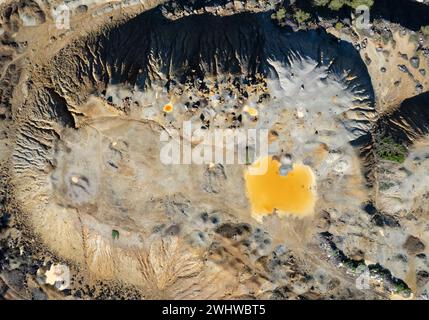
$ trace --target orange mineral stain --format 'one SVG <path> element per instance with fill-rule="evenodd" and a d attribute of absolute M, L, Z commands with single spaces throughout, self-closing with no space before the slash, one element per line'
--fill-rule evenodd
<path fill-rule="evenodd" d="M 257 168 L 261 165 L 261 161 L 267 160 L 268 167 L 265 174 L 259 175 L 253 175 L 248 168 L 245 174 L 245 178 L 248 197 L 251 203 L 253 216 L 259 220 L 264 216 L 276 212 L 280 214 L 289 214 L 299 216 L 304 216 L 313 213 L 316 201 L 315 182 L 315 177 L 310 167 L 300 164 L 295 164 L 290 172 L 285 176 L 280 175 L 279 171 L 281 164 L 276 160 L 271 157 L 256 160 L 250 167 Z"/>

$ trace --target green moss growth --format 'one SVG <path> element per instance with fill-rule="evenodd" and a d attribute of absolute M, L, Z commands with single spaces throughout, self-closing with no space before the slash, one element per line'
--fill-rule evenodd
<path fill-rule="evenodd" d="M 409 39 L 410 42 L 415 44 L 418 45 L 419 43 L 419 35 L 416 33 L 412 33 L 414 34 L 410 34 Z"/>
<path fill-rule="evenodd" d="M 407 154 L 407 148 L 401 144 L 397 143 L 392 137 L 385 137 L 378 142 L 376 146 L 376 152 L 377 156 L 381 159 L 390 161 L 398 163 L 402 163 L 405 161 Z"/>
<path fill-rule="evenodd" d="M 112 230 L 112 237 L 115 241 L 115 239 L 119 239 L 119 231 L 117 230 Z"/>
<path fill-rule="evenodd" d="M 281 20 L 285 19 L 286 15 L 286 13 L 287 13 L 285 8 L 280 8 L 280 9 L 271 15 L 271 18 L 275 20 L 281 21 Z"/>
<path fill-rule="evenodd" d="M 395 284 L 395 293 L 400 294 L 407 296 L 409 296 L 411 294 L 411 290 L 408 287 L 404 282 L 400 281 Z"/>
<path fill-rule="evenodd" d="M 293 15 L 295 20 L 300 24 L 302 24 L 306 22 L 310 19 L 311 15 L 308 13 L 300 9 L 297 9 Z"/>
<path fill-rule="evenodd" d="M 394 185 L 395 187 L 395 184 L 391 182 L 382 181 L 379 185 L 379 189 L 380 191 L 384 191 L 389 189 L 393 187 Z"/>
<path fill-rule="evenodd" d="M 388 45 L 389 42 L 393 40 L 393 35 L 390 33 L 382 33 L 381 37 L 381 41 L 382 40 L 384 45 Z"/>
<path fill-rule="evenodd" d="M 421 27 L 421 31 L 424 37 L 429 38 L 429 25 L 425 26 L 423 26 Z"/>
<path fill-rule="evenodd" d="M 335 29 L 340 30 L 344 27 L 344 24 L 341 22 L 337 22 L 335 26 Z"/>
<path fill-rule="evenodd" d="M 336 11 L 340 10 L 342 7 L 347 6 L 354 9 L 358 8 L 361 5 L 365 5 L 371 8 L 374 3 L 374 0 L 313 0 L 313 4 L 317 6 L 326 6 L 330 9 Z"/>
<path fill-rule="evenodd" d="M 287 12 L 285 8 L 281 8 L 279 9 L 271 15 L 271 18 L 277 22 L 279 26 L 284 26 L 286 22 L 286 18 Z"/>

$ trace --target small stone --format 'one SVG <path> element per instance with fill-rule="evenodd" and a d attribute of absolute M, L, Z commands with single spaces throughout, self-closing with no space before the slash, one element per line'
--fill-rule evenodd
<path fill-rule="evenodd" d="M 282 165 L 279 170 L 279 174 L 282 176 L 287 176 L 292 170 L 292 166 L 290 165 Z"/>
<path fill-rule="evenodd" d="M 424 88 L 422 84 L 418 83 L 417 85 L 416 83 L 416 90 L 418 93 L 422 93 Z"/>
<path fill-rule="evenodd" d="M 0 106 L 0 116 L 4 116 L 5 115 L 7 111 L 6 107 L 2 106 Z"/>
<path fill-rule="evenodd" d="M 408 56 L 409 55 L 400 53 L 399 55 L 402 59 L 407 60 L 408 60 Z"/>
<path fill-rule="evenodd" d="M 420 287 L 420 288 L 425 286 L 429 281 L 429 272 L 428 272 L 424 270 L 421 270 L 417 272 L 416 277 L 417 286 Z"/>
<path fill-rule="evenodd" d="M 176 224 L 175 224 L 171 226 L 165 230 L 165 234 L 167 235 L 174 236 L 178 235 L 180 232 L 180 226 Z"/>
<path fill-rule="evenodd" d="M 404 65 L 398 65 L 398 69 L 402 72 L 404 73 L 408 73 L 409 72 L 408 68 Z"/>
<path fill-rule="evenodd" d="M 414 236 L 409 236 L 406 241 L 403 245 L 403 248 L 407 250 L 408 254 L 416 254 L 421 252 L 425 250 L 425 244 L 418 238 Z"/>
<path fill-rule="evenodd" d="M 82 14 L 87 12 L 88 10 L 88 6 L 86 5 L 79 5 L 76 9 L 76 13 L 78 14 Z"/>
<path fill-rule="evenodd" d="M 373 62 L 372 61 L 368 55 L 366 53 L 365 58 L 365 62 L 368 66 L 369 65 Z"/>
<path fill-rule="evenodd" d="M 280 159 L 280 161 L 282 164 L 283 165 L 290 165 L 292 162 L 292 156 L 289 154 L 285 154 L 287 155 L 282 155 Z"/>
<path fill-rule="evenodd" d="M 420 69 L 419 72 L 422 76 L 426 76 L 426 70 L 424 69 Z"/>
<path fill-rule="evenodd" d="M 34 289 L 32 292 L 32 299 L 35 300 L 47 300 L 48 298 L 47 296 L 42 290 L 38 289 Z"/>
<path fill-rule="evenodd" d="M 383 73 L 384 73 L 388 70 L 384 67 L 383 67 L 379 70 Z"/>
<path fill-rule="evenodd" d="M 419 58 L 414 56 L 414 58 L 413 56 L 410 60 L 410 64 L 416 69 L 419 68 L 420 63 L 420 59 Z"/>

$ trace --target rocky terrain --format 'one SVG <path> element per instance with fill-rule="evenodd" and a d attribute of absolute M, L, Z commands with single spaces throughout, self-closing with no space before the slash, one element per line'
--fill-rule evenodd
<path fill-rule="evenodd" d="M 306 1 L 206 0 L 187 1 L 137 0 L 111 1 L 89 0 L 8 0 L 0 1 L 0 298 L 10 299 L 429 299 L 429 6 L 421 1 L 397 1 L 390 12 L 385 0 L 374 1 L 369 28 L 358 28 L 351 7 L 346 6 L 337 11 Z M 307 166 L 315 177 L 311 191 L 318 199 L 310 212 L 254 212 L 244 176 L 253 159 L 247 159 L 245 164 L 224 165 L 215 161 L 209 164 L 164 165 L 162 158 L 163 137 L 171 138 L 186 122 L 208 134 L 220 129 L 269 131 L 269 153 L 290 175 L 291 163 Z"/>

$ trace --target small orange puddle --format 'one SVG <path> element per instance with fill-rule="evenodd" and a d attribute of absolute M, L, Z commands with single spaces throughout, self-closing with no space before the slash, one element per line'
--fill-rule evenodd
<path fill-rule="evenodd" d="M 243 109 L 243 111 L 248 113 L 249 115 L 253 117 L 257 117 L 258 115 L 258 110 L 254 108 L 246 106 Z"/>
<path fill-rule="evenodd" d="M 163 107 L 163 111 L 166 113 L 170 113 L 172 112 L 174 108 L 172 104 L 170 103 L 168 104 L 167 104 Z"/>
<path fill-rule="evenodd" d="M 278 161 L 269 157 L 262 160 L 268 160 L 268 169 L 266 173 L 262 175 L 251 175 L 248 169 L 245 174 L 245 178 L 248 196 L 251 202 L 253 215 L 259 220 L 265 215 L 272 214 L 276 209 L 279 214 L 291 214 L 301 216 L 311 214 L 314 210 L 316 201 L 315 184 L 315 177 L 310 167 L 300 164 L 295 164 L 292 171 L 286 176 L 279 175 L 279 169 L 281 165 Z M 250 166 L 256 169 L 262 162 L 258 160 Z"/>

